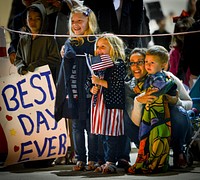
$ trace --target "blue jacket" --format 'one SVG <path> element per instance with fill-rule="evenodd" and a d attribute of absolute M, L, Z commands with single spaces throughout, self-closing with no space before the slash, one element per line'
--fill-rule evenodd
<path fill-rule="evenodd" d="M 77 119 L 84 120 L 89 117 L 89 111 L 91 99 L 91 95 L 85 91 L 85 85 L 88 75 L 89 77 L 89 69 L 88 69 L 85 57 L 81 57 L 76 55 L 84 55 L 85 53 L 89 54 L 94 55 L 94 49 L 95 37 L 90 37 L 90 38 L 89 42 L 87 38 L 84 39 L 84 43 L 81 45 L 77 46 L 73 43 L 71 43 L 69 39 L 65 43 L 65 54 L 61 64 L 60 70 L 56 86 L 56 91 L 55 110 L 54 114 L 55 116 L 55 120 L 58 121 L 62 119 L 60 118 L 64 118 Z M 71 87 L 71 84 L 70 77 L 72 73 L 72 68 L 74 64 L 76 65 L 77 89 L 78 95 L 78 99 L 74 99 Z M 65 97 L 68 96 L 68 98 Z"/>

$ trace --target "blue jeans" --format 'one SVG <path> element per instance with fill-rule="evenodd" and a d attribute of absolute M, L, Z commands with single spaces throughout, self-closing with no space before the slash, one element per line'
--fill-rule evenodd
<path fill-rule="evenodd" d="M 193 131 L 192 129 L 192 125 L 187 113 L 187 112 L 184 108 L 175 106 L 171 106 L 169 107 L 170 109 L 171 125 L 172 127 L 171 132 L 172 132 L 171 136 L 172 136 L 171 142 L 171 146 L 174 154 L 180 154 L 184 149 L 183 145 L 187 144 L 191 139 Z"/>
<path fill-rule="evenodd" d="M 74 146 L 76 157 L 78 161 L 82 161 L 86 163 L 87 161 L 87 157 L 86 152 L 87 154 L 85 139 L 85 137 L 87 137 L 88 143 L 88 161 L 97 161 L 98 143 L 98 136 L 90 133 L 90 121 L 89 119 L 85 120 L 72 119 L 72 132 L 74 144 Z M 87 136 L 85 136 L 85 129 L 87 133 Z"/>
<path fill-rule="evenodd" d="M 115 163 L 117 162 L 118 150 L 118 145 L 119 147 L 118 141 L 118 137 L 120 136 L 111 136 L 103 135 L 99 135 L 102 141 L 104 154 L 104 161 L 106 162 L 108 162 L 106 161 Z"/>
<path fill-rule="evenodd" d="M 118 148 L 117 161 L 121 160 L 119 159 L 124 159 L 129 162 L 130 162 L 130 156 L 131 146 L 131 142 L 130 138 L 126 135 L 121 135 L 123 136 L 118 136 Z"/>
<path fill-rule="evenodd" d="M 130 162 L 130 157 L 131 145 L 131 141 L 129 137 L 125 135 L 119 136 L 114 137 L 112 141 L 112 138 L 107 137 L 100 135 L 99 136 L 99 141 L 98 148 L 99 146 L 98 153 L 98 158 L 102 163 L 106 163 L 104 162 L 114 159 L 112 162 L 117 161 L 121 160 L 119 159 L 124 159 Z M 114 157 L 108 157 L 110 156 L 109 153 L 117 154 L 113 156 L 116 156 Z M 114 148 L 116 149 L 112 150 L 113 148 L 111 147 L 112 145 L 108 145 L 109 143 L 113 144 Z M 109 150 L 109 152 L 107 146 L 110 147 Z M 117 144 L 115 143 L 116 141 L 117 143 Z M 106 142 L 107 141 L 109 142 Z"/>
<path fill-rule="evenodd" d="M 130 118 L 127 112 L 125 110 L 124 113 L 124 119 L 125 135 L 128 136 L 130 139 L 132 143 L 133 141 L 137 148 L 138 146 L 139 148 L 139 127 L 134 124 Z"/>
<path fill-rule="evenodd" d="M 135 125 L 129 117 L 128 113 L 125 110 L 124 112 L 124 122 L 125 134 L 123 136 L 119 136 L 118 139 L 118 147 L 117 161 L 121 160 L 119 159 L 124 159 L 130 162 L 131 143 L 132 141 L 137 146 L 135 147 L 139 147 L 139 127 Z"/>

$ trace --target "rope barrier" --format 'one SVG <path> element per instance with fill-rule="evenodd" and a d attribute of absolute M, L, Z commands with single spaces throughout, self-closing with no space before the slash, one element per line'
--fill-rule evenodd
<path fill-rule="evenodd" d="M 150 34 L 144 35 L 129 35 L 115 34 L 116 36 L 121 37 L 146 37 L 161 36 L 169 36 L 180 35 L 191 34 L 196 33 L 200 33 L 200 30 L 196 30 L 198 31 L 183 32 L 177 33 L 161 34 L 152 34 L 148 35 Z M 101 36 L 101 34 L 85 35 L 73 35 L 75 36 L 69 35 L 62 35 L 46 34 L 35 34 L 33 35 L 42 36 L 46 36 L 61 37 L 82 37 L 91 36 L 89 37 L 94 36 Z M 9 32 L 12 32 L 27 35 L 32 35 L 32 33 L 21 31 L 19 31 L 13 30 L 3 26 L 0 26 L 0 28 L 1 28 Z M 106 34 L 109 36 L 109 35 L 112 36 L 112 34 L 110 33 Z"/>

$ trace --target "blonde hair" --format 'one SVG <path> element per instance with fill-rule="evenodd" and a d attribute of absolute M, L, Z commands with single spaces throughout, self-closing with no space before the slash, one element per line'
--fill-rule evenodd
<path fill-rule="evenodd" d="M 159 59 L 159 60 L 162 64 L 167 63 L 168 63 L 169 57 L 169 53 L 167 49 L 162 46 L 158 45 L 153 45 L 152 47 L 148 48 L 146 52 L 146 56 L 149 55 L 157 56 Z"/>
<path fill-rule="evenodd" d="M 98 40 L 102 39 L 106 39 L 108 42 L 111 48 L 110 53 L 111 54 L 109 54 L 112 60 L 114 61 L 120 58 L 121 59 L 125 61 L 126 57 L 125 52 L 125 45 L 122 39 L 113 34 L 109 33 L 103 33 L 102 35 L 97 38 L 95 45 L 95 56 L 96 54 L 96 47 Z"/>
<path fill-rule="evenodd" d="M 69 25 L 68 23 L 69 29 L 69 34 L 72 36 L 77 36 L 73 33 L 72 29 L 72 25 L 71 18 L 72 20 L 72 15 L 76 13 L 83 13 L 87 18 L 88 16 L 88 28 L 84 33 L 84 35 L 92 35 L 96 33 L 97 33 L 98 29 L 98 25 L 96 17 L 94 13 L 91 9 L 86 6 L 78 6 L 73 8 L 72 7 L 69 19 Z M 80 45 L 84 43 L 84 41 L 83 37 L 73 37 L 69 39 L 76 40 L 78 41 L 78 45 Z M 89 41 L 89 38 L 88 39 Z"/>

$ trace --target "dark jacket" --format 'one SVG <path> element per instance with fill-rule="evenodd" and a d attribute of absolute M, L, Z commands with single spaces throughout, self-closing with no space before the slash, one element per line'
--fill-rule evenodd
<path fill-rule="evenodd" d="M 70 40 L 65 41 L 65 54 L 61 64 L 58 80 L 56 86 L 56 90 L 55 113 L 55 120 L 58 121 L 65 117 L 66 118 L 84 120 L 89 117 L 89 111 L 91 99 L 91 95 L 88 94 L 85 89 L 85 84 L 90 72 L 89 71 L 88 66 L 87 68 L 86 58 L 82 56 L 83 57 L 77 56 L 80 55 L 89 54 L 94 55 L 94 48 L 95 38 L 91 37 L 89 42 L 87 38 L 84 38 L 84 42 L 82 45 L 78 46 L 71 44 Z M 70 77 L 72 73 L 72 68 L 75 63 L 76 67 L 76 80 L 78 95 L 78 99 L 74 99 L 71 87 L 71 84 Z M 65 97 L 68 96 L 68 98 Z"/>
<path fill-rule="evenodd" d="M 25 27 L 26 11 L 24 11 L 20 13 L 15 16 L 12 21 L 12 26 L 10 28 L 16 31 L 24 31 L 26 30 L 22 28 Z M 8 49 L 8 54 L 15 53 L 16 53 L 17 49 L 17 46 L 20 38 L 20 34 L 19 33 L 11 32 L 11 40 L 10 45 Z"/>
<path fill-rule="evenodd" d="M 199 33 L 195 32 L 197 33 L 185 34 L 184 39 L 184 43 L 182 53 L 183 51 L 183 61 L 182 61 L 185 74 L 187 71 L 188 66 L 192 75 L 199 76 L 200 74 L 200 69 L 198 65 L 197 64 L 199 58 L 200 44 L 200 33 L 198 32 Z M 200 20 L 198 20 L 187 30 L 190 31 L 199 31 L 200 29 Z"/>
<path fill-rule="evenodd" d="M 121 20 L 119 24 L 118 22 L 115 10 L 113 3 L 113 0 L 84 0 L 84 4 L 92 9 L 96 15 L 99 27 L 101 32 L 111 32 L 115 34 L 134 35 L 140 35 L 142 30 L 143 16 L 143 0 L 123 0 L 122 10 L 121 15 Z M 135 37 L 131 38 L 127 37 L 129 38 L 124 37 L 123 39 L 129 48 L 133 49 L 135 47 L 140 47 L 141 45 L 141 39 Z"/>
<path fill-rule="evenodd" d="M 153 37 L 153 41 L 155 45 L 160 45 L 164 47 L 168 50 L 169 53 L 170 50 L 171 36 L 172 35 L 163 36 L 162 35 L 163 34 L 170 34 L 169 32 L 165 30 L 161 32 L 162 31 L 156 30 L 151 34 L 156 35 L 160 35 L 162 36 L 154 36 Z"/>

